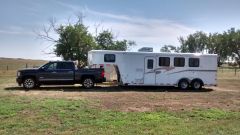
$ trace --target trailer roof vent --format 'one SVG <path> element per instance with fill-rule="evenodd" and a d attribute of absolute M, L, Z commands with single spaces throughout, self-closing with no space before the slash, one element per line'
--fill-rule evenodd
<path fill-rule="evenodd" d="M 143 47 L 139 49 L 138 48 L 138 52 L 153 52 L 153 48 L 151 47 Z"/>

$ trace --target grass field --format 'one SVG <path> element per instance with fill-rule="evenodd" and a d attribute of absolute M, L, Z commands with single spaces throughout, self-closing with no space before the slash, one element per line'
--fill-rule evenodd
<path fill-rule="evenodd" d="M 235 76 L 232 71 L 218 73 L 218 83 L 219 87 L 215 88 L 207 88 L 202 91 L 181 91 L 174 88 L 157 87 L 121 88 L 113 86 L 99 86 L 91 90 L 85 90 L 78 86 L 52 87 L 43 87 L 38 89 L 27 91 L 18 87 L 15 82 L 16 70 L 0 70 L 0 134 L 8 134 L 10 135 L 17 134 L 71 134 L 160 134 L 193 135 L 191 134 L 202 135 L 210 134 L 217 135 L 236 135 L 240 134 L 240 80 L 239 76 Z"/>

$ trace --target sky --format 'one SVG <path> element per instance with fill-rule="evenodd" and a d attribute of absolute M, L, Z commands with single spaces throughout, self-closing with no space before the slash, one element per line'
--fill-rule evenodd
<path fill-rule="evenodd" d="M 233 27 L 240 29 L 240 7 L 239 9 L 240 1 L 238 0 L 0 0 L 0 57 L 36 59 L 52 60 L 61 59 L 52 54 L 54 46 L 51 42 L 48 42 L 38 38 L 37 33 L 42 30 L 44 25 L 48 25 L 49 19 L 54 18 L 58 24 L 63 24 L 68 22 L 74 22 L 77 14 L 81 12 L 84 16 L 83 23 L 87 26 L 90 33 L 95 34 L 95 29 L 99 24 L 98 30 L 110 29 L 115 34 L 115 38 L 119 40 L 125 39 L 135 41 L 137 45 L 131 49 L 132 52 L 142 47 L 153 47 L 155 52 L 158 52 L 163 45 L 172 45 L 179 46 L 178 38 L 181 36 L 184 37 L 197 31 L 202 31 L 207 33 L 212 32 L 218 32 L 220 33 Z M 52 36 L 57 39 L 57 34 Z"/>

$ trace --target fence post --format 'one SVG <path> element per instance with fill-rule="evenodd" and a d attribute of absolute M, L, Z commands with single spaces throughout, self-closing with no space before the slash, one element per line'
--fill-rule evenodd
<path fill-rule="evenodd" d="M 236 77 L 237 70 L 236 66 L 235 69 L 235 75 Z"/>
<path fill-rule="evenodd" d="M 28 64 L 26 62 L 26 68 L 28 68 Z"/>
<path fill-rule="evenodd" d="M 7 64 L 7 72 L 9 68 Z"/>

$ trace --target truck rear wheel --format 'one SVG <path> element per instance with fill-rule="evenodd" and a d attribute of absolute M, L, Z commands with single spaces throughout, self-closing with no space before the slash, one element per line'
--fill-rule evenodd
<path fill-rule="evenodd" d="M 27 78 L 25 79 L 24 79 L 23 83 L 23 87 L 26 89 L 32 89 L 36 87 L 36 83 L 34 78 Z"/>
<path fill-rule="evenodd" d="M 94 87 L 94 80 L 91 78 L 85 78 L 82 83 L 82 86 L 85 88 L 89 89 Z"/>

